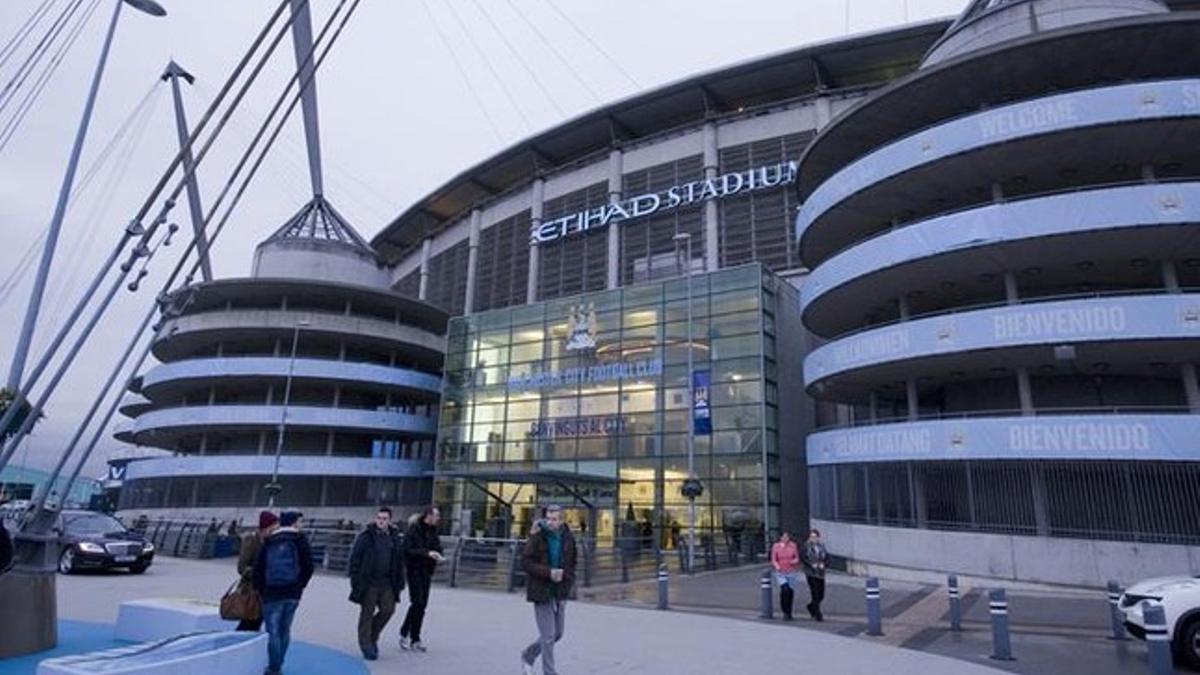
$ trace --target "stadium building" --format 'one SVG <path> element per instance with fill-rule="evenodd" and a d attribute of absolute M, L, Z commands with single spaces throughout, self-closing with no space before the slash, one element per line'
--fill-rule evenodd
<path fill-rule="evenodd" d="M 587 507 L 600 537 L 617 535 L 622 520 L 650 518 L 664 531 L 688 515 L 678 492 L 688 446 L 683 434 L 697 415 L 677 353 L 684 339 L 707 386 L 735 383 L 718 343 L 741 333 L 753 385 L 710 401 L 714 435 L 696 436 L 696 475 L 709 489 L 700 500 L 700 526 L 724 530 L 823 527 L 834 552 L 860 568 L 880 564 L 1072 583 L 1196 565 L 1200 530 L 1200 416 L 1195 371 L 1200 305 L 1187 291 L 1200 285 L 1200 238 L 1189 179 L 1200 171 L 1193 133 L 1200 111 L 1192 40 L 1200 23 L 1194 2 L 979 0 L 956 21 L 935 21 L 809 46 L 697 76 L 608 105 L 536 135 L 459 174 L 396 218 L 371 242 L 392 269 L 393 287 L 452 314 L 435 492 L 471 530 L 516 532 L 533 504 L 549 496 Z M 760 298 L 717 321 L 722 276 L 754 263 Z M 689 305 L 703 317 L 688 340 L 678 308 Z M 790 326 L 789 288 L 795 287 L 805 329 Z M 685 278 L 704 290 L 680 303 Z M 756 423 L 756 440 L 733 438 Z"/>

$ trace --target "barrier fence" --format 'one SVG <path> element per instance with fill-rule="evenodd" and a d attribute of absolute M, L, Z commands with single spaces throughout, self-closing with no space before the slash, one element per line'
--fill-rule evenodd
<path fill-rule="evenodd" d="M 657 579 L 660 566 L 679 574 L 689 573 L 686 547 L 667 549 L 654 546 L 643 537 L 607 539 L 601 542 L 576 534 L 579 556 L 576 585 L 582 588 Z M 524 572 L 520 560 L 525 544 L 525 539 L 445 536 L 441 539 L 446 562 L 437 567 L 433 582 L 458 587 L 514 591 L 524 586 Z M 203 559 L 237 556 L 242 536 L 254 530 L 227 522 L 138 519 L 130 528 L 141 533 L 165 556 Z M 316 567 L 331 573 L 344 573 L 348 570 L 350 552 L 361 527 L 348 522 L 311 520 L 306 522 L 304 531 L 309 539 Z M 698 539 L 694 571 L 714 571 L 761 561 L 761 553 L 746 554 L 742 547 L 722 541 L 719 537 L 705 536 Z"/>

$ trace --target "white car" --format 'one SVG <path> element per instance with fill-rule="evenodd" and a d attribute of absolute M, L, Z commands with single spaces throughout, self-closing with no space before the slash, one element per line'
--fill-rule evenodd
<path fill-rule="evenodd" d="M 1126 627 L 1131 634 L 1139 639 L 1145 639 L 1145 620 L 1143 614 L 1143 601 L 1155 601 L 1163 606 L 1169 639 L 1176 655 L 1184 662 L 1193 668 L 1200 669 L 1200 575 L 1190 577 L 1186 576 L 1156 578 L 1142 581 L 1126 589 L 1117 603 Z"/>

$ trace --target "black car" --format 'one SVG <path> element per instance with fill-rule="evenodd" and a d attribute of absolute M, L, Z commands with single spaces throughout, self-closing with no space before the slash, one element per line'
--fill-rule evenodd
<path fill-rule="evenodd" d="M 153 544 L 146 541 L 142 535 L 129 530 L 116 519 L 106 514 L 87 511 L 63 511 L 59 516 L 57 526 L 61 547 L 58 569 L 63 575 L 86 569 L 100 569 L 127 568 L 131 573 L 141 574 L 152 564 L 155 550 Z"/>

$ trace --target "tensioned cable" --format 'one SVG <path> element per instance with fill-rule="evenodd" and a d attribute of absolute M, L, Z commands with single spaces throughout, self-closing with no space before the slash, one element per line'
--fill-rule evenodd
<path fill-rule="evenodd" d="M 43 0 L 42 4 L 38 7 L 0 50 L 0 68 L 4 67 L 12 55 L 16 53 L 32 30 L 41 20 L 49 8 L 56 0 Z"/>
<path fill-rule="evenodd" d="M 78 198 L 85 193 L 110 155 L 126 135 L 136 119 L 143 114 L 146 107 L 150 104 L 155 93 L 161 90 L 156 84 L 152 86 L 122 123 L 89 167 L 84 171 L 74 195 L 67 207 L 69 213 L 78 202 Z M 16 266 L 0 285 L 0 306 L 7 301 L 17 283 L 23 278 L 24 271 L 36 258 L 36 254 L 45 238 L 49 227 L 48 223 L 39 235 L 30 245 Z"/>
<path fill-rule="evenodd" d="M 472 84 L 465 68 L 429 7 L 426 0 L 421 0 L 421 5 L 434 28 L 440 40 L 449 53 L 462 80 L 464 85 L 491 129 L 497 141 L 502 143 L 504 139 L 490 113 Z"/>
<path fill-rule="evenodd" d="M 0 92 L 0 113 L 6 108 L 21 86 L 36 67 L 80 6 L 85 0 L 72 0 L 72 4 L 67 7 L 55 20 L 49 29 L 22 63 L 14 75 Z"/>
<path fill-rule="evenodd" d="M 73 310 L 73 317 L 55 337 L 42 360 L 37 363 L 25 383 L 18 387 L 13 400 L 0 418 L 0 429 L 8 429 L 26 400 L 25 395 L 48 366 L 51 358 L 66 337 L 70 327 L 91 301 L 102 282 L 133 238 L 141 235 L 141 242 L 134 248 L 133 259 L 140 257 L 145 248 L 145 243 L 166 219 L 166 215 L 190 178 L 196 170 L 250 86 L 255 80 L 294 21 L 294 13 L 284 24 L 248 77 L 194 159 L 190 169 L 185 169 L 182 177 L 147 230 L 142 223 L 182 163 L 185 152 L 182 148 L 175 156 L 161 175 L 123 233 L 116 245 Z M 289 0 L 281 0 L 278 6 L 228 78 L 216 99 L 205 113 L 185 143 L 186 147 L 191 148 L 254 56 L 285 8 L 289 5 Z M 37 415 L 29 415 L 18 431 L 13 434 L 6 450 L 0 452 L 0 470 L 9 462 L 20 440 L 28 431 Z M 133 265 L 130 260 L 121 266 L 122 274 L 113 285 L 117 288 Z M 94 319 L 84 330 L 85 337 L 95 325 Z M 102 310 L 111 299 L 111 292 L 102 305 Z"/>
<path fill-rule="evenodd" d="M 598 103 L 602 100 L 595 90 L 593 90 L 574 68 L 533 22 L 527 17 L 523 11 L 510 0 L 505 0 L 506 4 L 518 15 L 527 26 L 531 28 L 541 41 L 554 55 L 559 60 L 572 76 Z"/>
<path fill-rule="evenodd" d="M 34 106 L 67 53 L 74 44 L 85 26 L 98 7 L 100 0 L 92 0 L 91 4 L 78 19 L 65 40 L 59 45 L 57 50 L 20 103 L 16 111 L 5 125 L 0 130 L 0 154 L 15 134 L 27 114 Z"/>
<path fill-rule="evenodd" d="M 71 251 L 62 269 L 66 270 L 66 278 L 56 285 L 50 292 L 51 297 L 66 300 L 66 296 L 75 287 L 80 276 L 84 272 L 83 256 L 90 252 L 104 230 L 100 225 L 107 216 L 120 187 L 128 176 L 128 168 L 149 127 L 160 96 L 154 96 L 137 119 L 128 143 L 120 149 L 110 169 L 105 172 L 106 179 L 99 189 L 99 201 L 92 206 L 83 222 L 92 224 L 82 243 L 78 243 Z M 51 311 L 46 326 L 55 326 L 62 319 L 68 304 L 55 299 L 52 305 L 58 311 Z M 155 91 L 162 91 L 161 86 Z"/>
<path fill-rule="evenodd" d="M 354 0 L 352 4 L 314 64 L 311 78 L 299 84 L 298 90 L 269 137 L 210 237 L 210 242 L 219 236 L 288 120 L 346 25 L 357 9 L 360 0 Z M 122 393 L 134 379 L 148 355 L 158 333 L 165 325 L 167 311 L 165 306 L 163 310 L 164 319 L 155 330 L 155 334 L 146 344 L 139 358 L 130 371 L 124 388 L 118 392 L 104 418 L 96 429 L 86 451 L 80 458 L 67 482 L 64 494 L 68 493 L 94 450 L 120 404 Z M 142 324 L 135 333 L 125 354 L 117 366 L 93 408 L 92 413 L 98 408 L 116 376 L 122 369 L 126 360 L 159 307 L 153 303 Z M 190 254 L 197 248 L 194 236 L 162 288 L 164 292 L 172 286 Z M 294 82 L 298 82 L 302 68 L 298 67 L 294 76 L 287 86 L 256 136 L 256 141 L 260 139 Z M 322 30 L 304 62 L 312 60 L 313 55 L 346 0 L 342 1 Z M 186 278 L 188 286 L 201 264 L 197 259 Z M 73 442 L 64 457 L 72 453 L 75 443 Z M 86 427 L 91 418 L 89 413 L 88 421 L 80 425 L 81 430 Z"/>
<path fill-rule="evenodd" d="M 565 112 L 548 90 L 537 73 L 535 69 L 531 68 L 524 58 L 514 47 L 488 11 L 485 4 L 481 3 L 477 0 L 470 0 L 479 12 L 483 15 L 509 52 L 518 62 L 535 83 L 549 102 L 561 116 L 566 116 Z"/>
<path fill-rule="evenodd" d="M 454 2 L 446 2 L 445 5 L 463 33 L 468 43 L 491 74 L 493 79 L 517 114 L 523 123 L 527 131 L 533 130 L 532 124 L 518 104 L 515 98 L 502 79 L 489 58 L 476 41 L 454 6 Z"/>
<path fill-rule="evenodd" d="M 641 88 L 640 83 L 605 50 L 597 43 L 583 30 L 552 0 L 545 0 L 545 3 L 594 49 L 623 75 L 627 79 L 637 88 Z"/>

